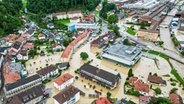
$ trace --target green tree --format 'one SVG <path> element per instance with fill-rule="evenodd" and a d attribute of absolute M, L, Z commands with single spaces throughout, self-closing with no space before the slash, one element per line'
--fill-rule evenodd
<path fill-rule="evenodd" d="M 118 17 L 117 16 L 113 14 L 114 15 L 109 15 L 107 19 L 107 21 L 111 24 L 119 22 L 118 21 Z"/>
<path fill-rule="evenodd" d="M 161 94 L 161 89 L 159 88 L 155 88 L 157 89 L 153 89 L 157 95 L 160 94 Z"/>
<path fill-rule="evenodd" d="M 85 60 L 89 57 L 87 53 L 86 52 L 82 52 L 81 51 L 80 56 L 82 59 L 83 60 Z"/>
<path fill-rule="evenodd" d="M 107 95 L 106 93 L 108 100 L 110 98 L 112 94 L 110 93 L 112 92 L 107 92 Z"/>
<path fill-rule="evenodd" d="M 171 93 L 177 93 L 175 92 L 179 89 L 177 88 L 172 88 L 170 92 Z"/>
<path fill-rule="evenodd" d="M 132 69 L 129 69 L 128 73 L 128 77 L 130 77 L 134 76 L 133 71 L 132 73 Z"/>

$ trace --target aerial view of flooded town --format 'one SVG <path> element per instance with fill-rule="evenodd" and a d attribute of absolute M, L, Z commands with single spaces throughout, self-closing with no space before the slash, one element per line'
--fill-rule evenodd
<path fill-rule="evenodd" d="M 184 104 L 184 0 L 0 0 L 0 104 Z"/>

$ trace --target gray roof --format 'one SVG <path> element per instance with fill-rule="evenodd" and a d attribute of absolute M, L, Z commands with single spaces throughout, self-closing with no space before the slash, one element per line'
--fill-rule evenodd
<path fill-rule="evenodd" d="M 111 46 L 104 50 L 103 49 L 103 54 L 107 54 L 117 57 L 122 58 L 128 60 L 132 60 L 140 54 L 142 49 L 139 48 L 134 46 L 123 45 L 122 43 L 118 43 L 116 44 Z"/>
<path fill-rule="evenodd" d="M 68 67 L 69 63 L 67 62 L 63 63 L 62 63 L 58 65 L 58 68 Z"/>
<path fill-rule="evenodd" d="M 5 89 L 8 91 L 21 86 L 23 85 L 31 82 L 41 78 L 38 74 L 35 74 L 35 75 L 22 79 L 14 83 L 9 84 L 5 85 Z"/>
<path fill-rule="evenodd" d="M 96 67 L 92 66 L 88 64 L 84 64 L 84 65 L 80 67 L 80 72 L 84 74 L 86 74 L 82 72 L 84 71 L 87 72 L 91 74 L 99 77 L 108 81 L 112 83 L 110 86 L 115 84 L 115 83 L 119 81 L 119 79 L 118 75 L 116 75 L 101 69 L 99 69 Z"/>
<path fill-rule="evenodd" d="M 19 72 L 24 69 L 23 65 L 20 63 L 11 62 L 9 65 L 11 71 L 15 72 L 15 71 Z"/>

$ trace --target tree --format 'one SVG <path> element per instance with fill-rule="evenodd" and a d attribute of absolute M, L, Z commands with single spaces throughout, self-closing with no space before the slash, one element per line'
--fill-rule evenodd
<path fill-rule="evenodd" d="M 172 104 L 170 100 L 166 98 L 160 97 L 156 98 L 155 96 L 154 98 L 152 98 L 149 104 Z"/>
<path fill-rule="evenodd" d="M 109 15 L 107 19 L 107 21 L 111 24 L 119 22 L 118 21 L 118 17 L 117 16 L 113 14 L 114 15 Z"/>
<path fill-rule="evenodd" d="M 80 56 L 82 59 L 83 60 L 85 60 L 89 57 L 87 53 L 86 52 L 82 52 L 81 51 Z"/>
<path fill-rule="evenodd" d="M 108 99 L 110 98 L 112 94 L 110 92 L 106 92 L 108 93 L 106 94 Z"/>
<path fill-rule="evenodd" d="M 155 88 L 157 89 L 153 89 L 157 95 L 160 94 L 161 94 L 161 89 L 159 88 Z"/>
<path fill-rule="evenodd" d="M 129 69 L 128 73 L 128 77 L 130 77 L 134 76 L 132 70 L 133 69 Z"/>
<path fill-rule="evenodd" d="M 175 92 L 179 89 L 175 88 L 172 88 L 170 92 L 171 93 L 177 93 Z"/>

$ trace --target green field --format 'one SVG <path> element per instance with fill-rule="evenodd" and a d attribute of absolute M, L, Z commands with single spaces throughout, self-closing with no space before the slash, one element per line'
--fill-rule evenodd
<path fill-rule="evenodd" d="M 70 19 L 59 19 L 61 20 L 57 20 L 55 21 L 59 24 L 66 25 L 70 23 Z"/>

